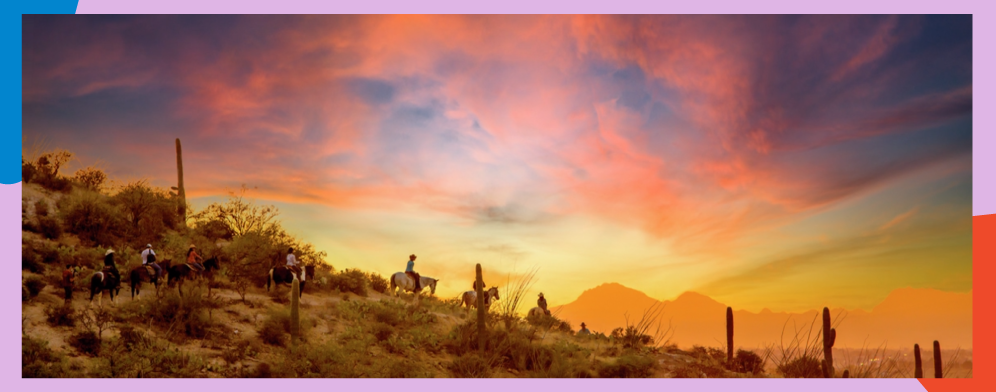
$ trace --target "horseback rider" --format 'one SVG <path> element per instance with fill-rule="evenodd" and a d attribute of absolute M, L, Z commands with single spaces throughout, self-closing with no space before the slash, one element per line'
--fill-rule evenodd
<path fill-rule="evenodd" d="M 109 249 L 105 252 L 104 265 L 104 270 L 109 272 L 113 274 L 118 281 L 120 281 L 120 275 L 118 270 L 116 267 L 114 260 L 114 249 Z"/>
<path fill-rule="evenodd" d="M 206 269 L 201 263 L 202 258 L 196 251 L 196 246 L 193 244 L 191 244 L 188 251 L 187 256 L 187 264 L 198 271 L 202 272 Z"/>
<path fill-rule="evenodd" d="M 547 308 L 547 302 L 545 298 L 543 293 L 539 293 L 539 298 L 537 302 L 538 306 L 538 307 L 542 309 L 547 316 L 551 315 L 551 313 Z"/>
<path fill-rule="evenodd" d="M 142 263 L 143 266 L 151 266 L 155 270 L 155 274 L 157 278 L 162 276 L 162 270 L 160 266 L 156 263 L 156 255 L 153 250 L 151 244 L 147 244 L 146 249 L 141 253 Z"/>
<path fill-rule="evenodd" d="M 414 262 L 417 256 L 413 254 L 411 254 L 407 263 L 407 268 L 406 266 L 405 274 L 409 276 L 413 280 L 414 284 L 414 291 L 417 292 L 421 290 L 420 278 L 418 274 L 414 270 Z"/>
<path fill-rule="evenodd" d="M 586 327 L 585 323 L 583 322 L 579 325 L 581 325 L 581 329 L 579 330 L 577 334 L 580 336 L 581 335 L 591 335 L 591 333 Z"/>
<path fill-rule="evenodd" d="M 299 279 L 303 281 L 301 278 L 301 273 L 300 262 L 296 258 L 294 254 L 294 249 L 289 247 L 288 252 L 286 259 L 286 267 L 294 273 Z"/>

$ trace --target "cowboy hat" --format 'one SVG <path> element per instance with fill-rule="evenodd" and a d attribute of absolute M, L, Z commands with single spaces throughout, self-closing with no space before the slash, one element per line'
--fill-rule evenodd
<path fill-rule="evenodd" d="M 147 244 L 146 248 L 147 247 L 148 248 L 152 248 L 152 245 L 151 244 Z"/>
<path fill-rule="evenodd" d="M 110 254 L 114 253 L 114 250 L 113 249 L 109 249 L 105 252 L 105 256 Z"/>
<path fill-rule="evenodd" d="M 542 297 L 545 295 L 542 293 L 543 292 L 539 293 L 539 295 L 537 296 Z"/>
<path fill-rule="evenodd" d="M 191 243 L 190 248 L 196 248 L 196 247 L 193 243 L 192 245 Z"/>
<path fill-rule="evenodd" d="M 586 325 L 583 321 L 580 325 L 583 327 L 587 326 Z"/>
<path fill-rule="evenodd" d="M 414 254 L 412 254 L 408 257 L 412 258 L 416 258 L 417 256 Z"/>

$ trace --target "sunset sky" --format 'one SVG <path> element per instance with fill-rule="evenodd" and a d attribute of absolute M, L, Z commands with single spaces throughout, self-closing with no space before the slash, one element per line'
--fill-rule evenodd
<path fill-rule="evenodd" d="M 161 188 L 176 185 L 174 138 L 183 142 L 186 194 L 197 209 L 224 198 L 226 192 L 247 183 L 258 202 L 278 206 L 286 229 L 329 253 L 332 265 L 389 274 L 404 269 L 408 254 L 419 254 L 416 271 L 442 279 L 438 293 L 446 297 L 471 287 L 475 262 L 483 265 L 487 284 L 503 284 L 506 273 L 539 267 L 534 291 L 544 291 L 552 306 L 571 302 L 586 289 L 614 281 L 662 300 L 693 290 L 739 309 L 793 311 L 826 306 L 870 309 L 894 289 L 906 287 L 971 291 L 972 18 L 966 16 L 130 16 L 23 16 L 23 134 L 78 154 L 74 166 L 97 164 L 116 180 L 146 178 Z"/>

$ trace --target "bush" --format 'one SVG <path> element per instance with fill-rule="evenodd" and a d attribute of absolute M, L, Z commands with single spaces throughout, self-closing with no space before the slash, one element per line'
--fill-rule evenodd
<path fill-rule="evenodd" d="M 68 341 L 69 345 L 77 349 L 81 353 L 95 356 L 99 355 L 101 348 L 101 341 L 96 332 L 90 331 L 81 331 L 70 336 Z"/>
<path fill-rule="evenodd" d="M 95 192 L 87 190 L 79 190 L 61 199 L 59 210 L 67 231 L 77 235 L 81 241 L 87 244 L 106 245 L 116 243 L 125 225 L 121 218 L 122 214 L 112 205 L 108 201 L 106 197 Z"/>
<path fill-rule="evenodd" d="M 42 263 L 42 258 L 32 247 L 22 248 L 22 269 L 29 271 L 33 273 L 43 273 L 45 269 L 44 265 Z"/>
<path fill-rule="evenodd" d="M 54 351 L 48 347 L 48 342 L 43 340 L 22 336 L 22 378 L 29 378 L 80 377 L 72 366 L 67 366 L 67 362 L 64 356 Z"/>
<path fill-rule="evenodd" d="M 66 305 L 54 306 L 50 306 L 45 309 L 46 319 L 49 324 L 54 327 L 60 326 L 75 327 L 75 312 L 71 305 L 65 304 Z"/>
<path fill-rule="evenodd" d="M 290 327 L 290 317 L 288 312 L 270 312 L 257 334 L 264 343 L 276 346 L 284 346 Z"/>
<path fill-rule="evenodd" d="M 647 378 L 652 376 L 657 365 L 655 359 L 632 354 L 619 357 L 614 363 L 601 363 L 598 369 L 599 377 L 606 378 Z"/>
<path fill-rule="evenodd" d="M 491 366 L 485 359 L 478 355 L 472 354 L 466 354 L 456 358 L 448 365 L 448 369 L 453 373 L 454 377 L 463 378 L 486 378 L 490 376 L 491 372 Z"/>
<path fill-rule="evenodd" d="M 386 293 L 389 286 L 388 280 L 382 276 L 376 273 L 371 273 L 369 277 L 370 285 L 373 290 L 380 293 Z"/>
<path fill-rule="evenodd" d="M 387 324 L 383 323 L 376 323 L 373 327 L 373 333 L 376 338 L 378 342 L 382 342 L 386 340 L 391 337 L 394 333 L 394 328 Z"/>
<path fill-rule="evenodd" d="M 142 346 L 150 343 L 149 339 L 141 331 L 135 330 L 133 326 L 129 325 L 124 325 L 119 328 L 119 339 L 124 345 L 126 349 L 130 351 Z"/>
<path fill-rule="evenodd" d="M 821 361 L 815 358 L 807 356 L 802 356 L 786 363 L 779 365 L 777 369 L 781 373 L 787 378 L 823 378 Z"/>
<path fill-rule="evenodd" d="M 740 349 L 738 350 L 734 359 L 733 367 L 733 371 L 758 375 L 764 373 L 764 360 L 754 352 Z"/>
<path fill-rule="evenodd" d="M 22 159 L 22 182 L 26 184 L 32 181 L 36 172 L 36 168 L 32 163 L 26 162 Z"/>
<path fill-rule="evenodd" d="M 337 289 L 341 292 L 351 292 L 361 296 L 367 296 L 367 288 L 369 281 L 368 275 L 359 270 L 353 269 L 348 269 L 333 275 L 332 287 Z"/>
<path fill-rule="evenodd" d="M 25 280 L 24 285 L 28 290 L 29 294 L 29 298 L 33 298 L 37 296 L 47 285 L 43 278 L 36 276 L 30 276 Z"/>
<path fill-rule="evenodd" d="M 63 232 L 62 228 L 57 219 L 51 217 L 45 216 L 40 216 L 38 219 L 38 232 L 46 238 L 49 239 L 56 239 L 61 236 Z"/>
<path fill-rule="evenodd" d="M 49 207 L 47 203 L 44 199 L 40 199 L 35 202 L 34 207 L 36 216 L 41 217 L 49 215 Z"/>

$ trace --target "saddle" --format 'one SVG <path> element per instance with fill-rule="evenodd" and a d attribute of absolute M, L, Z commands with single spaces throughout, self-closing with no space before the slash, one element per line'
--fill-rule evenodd
<path fill-rule="evenodd" d="M 147 272 L 149 276 L 154 277 L 156 276 L 156 270 L 150 265 L 144 265 L 144 267 Z"/>

